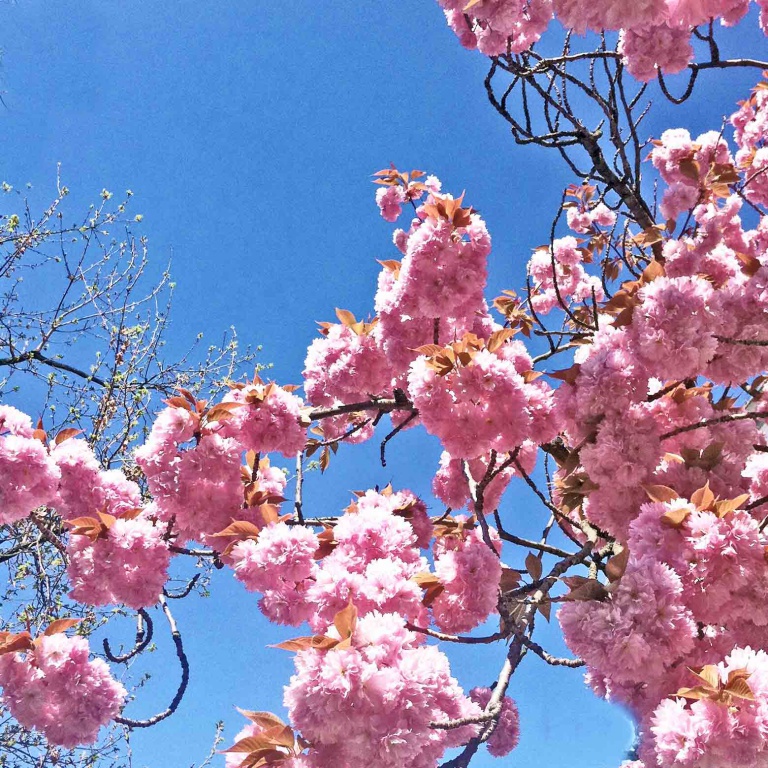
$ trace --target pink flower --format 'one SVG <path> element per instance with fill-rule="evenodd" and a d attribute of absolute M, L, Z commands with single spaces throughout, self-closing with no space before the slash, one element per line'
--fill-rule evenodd
<path fill-rule="evenodd" d="M 69 638 L 62 634 L 38 637 L 32 650 L 0 656 L 0 684 L 3 688 L 2 701 L 23 727 L 41 731 L 51 743 L 67 748 L 90 744 L 96 741 L 100 728 L 119 714 L 127 695 L 123 686 L 113 679 L 105 662 L 99 659 L 89 661 L 88 641 L 80 637 Z"/>
<path fill-rule="evenodd" d="M 493 733 L 486 743 L 490 754 L 496 757 L 503 757 L 510 753 L 517 745 L 519 740 L 519 715 L 517 707 L 513 700 L 506 695 L 502 700 L 502 706 L 497 725 Z M 480 706 L 485 708 L 493 695 L 490 688 L 475 688 L 470 693 L 470 698 Z"/>
<path fill-rule="evenodd" d="M 376 202 L 379 207 L 382 218 L 389 222 L 395 222 L 402 212 L 402 205 L 406 200 L 405 190 L 399 185 L 392 186 L 380 187 L 376 190 Z"/>

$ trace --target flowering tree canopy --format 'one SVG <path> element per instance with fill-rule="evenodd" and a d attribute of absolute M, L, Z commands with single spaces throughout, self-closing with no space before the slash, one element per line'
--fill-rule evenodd
<path fill-rule="evenodd" d="M 736 25 L 749 11 L 749 0 L 596 0 L 439 0 L 462 45 L 490 56 L 487 96 L 518 142 L 556 149 L 576 175 L 518 286 L 494 297 L 485 294 L 492 238 L 469 193 L 450 193 L 433 174 L 391 167 L 374 173 L 379 214 L 397 227 L 365 319 L 339 308 L 307 350 L 302 388 L 261 379 L 229 380 L 225 394 L 208 399 L 182 386 L 165 400 L 143 443 L 119 469 L 106 466 L 80 431 L 65 424 L 51 431 L 11 405 L 0 405 L 0 521 L 21 538 L 33 529 L 58 554 L 70 600 L 89 609 L 120 605 L 138 617 L 136 647 L 121 655 L 103 645 L 112 667 L 134 660 L 152 641 L 151 607 L 161 605 L 181 668 L 181 686 L 166 710 L 144 721 L 132 718 L 129 694 L 86 640 L 91 628 L 63 604 L 52 603 L 28 626 L 9 616 L 0 635 L 2 702 L 19 724 L 64 748 L 95 742 L 103 724 L 145 728 L 173 714 L 183 696 L 191 669 L 168 599 L 186 596 L 199 577 L 178 594 L 167 586 L 172 561 L 206 562 L 243 583 L 269 621 L 299 629 L 277 648 L 294 654 L 295 672 L 283 690 L 288 722 L 255 706 L 224 758 L 227 768 L 320 768 L 466 767 L 482 746 L 499 758 L 524 739 L 509 683 L 526 656 L 554 666 L 582 667 L 594 693 L 628 709 L 636 720 L 638 740 L 626 768 L 768 765 L 768 436 L 768 406 L 768 80 L 761 79 L 724 125 L 696 137 L 681 127 L 642 137 L 650 87 L 675 104 L 688 98 L 700 79 L 737 67 L 768 70 L 768 61 L 721 56 L 715 24 Z M 423 429 L 443 446 L 428 500 L 396 485 L 358 491 L 345 511 L 319 518 L 302 490 L 309 461 L 327 473 L 338 448 L 378 438 L 382 465 L 391 442 L 408 429 Z M 505 648 L 493 686 L 464 691 L 450 672 L 450 646 L 459 643 Z M 516 534 L 508 503 L 525 487 L 539 499 L 542 535 L 533 539 Z M 536 619 L 557 620 L 573 657 L 552 655 L 535 637 Z M 557 34 L 558 23 L 566 30 L 561 53 L 546 58 L 533 45 Z M 687 71 L 683 93 L 673 96 L 663 76 Z M 44 343 L 35 352 L 6 365 L 45 360 Z M 658 174 L 659 198 L 646 178 Z"/>

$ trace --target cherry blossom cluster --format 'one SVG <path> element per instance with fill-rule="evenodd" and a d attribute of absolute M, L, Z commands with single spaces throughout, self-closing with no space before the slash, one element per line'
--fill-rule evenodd
<path fill-rule="evenodd" d="M 660 208 L 663 215 L 668 219 L 675 219 L 701 202 L 704 195 L 703 188 L 706 182 L 721 174 L 733 161 L 727 143 L 718 131 L 710 131 L 701 135 L 693 140 L 687 130 L 679 128 L 664 131 L 659 140 L 655 141 L 651 157 L 653 163 L 668 186 L 664 193 Z"/>
<path fill-rule="evenodd" d="M 166 581 L 170 555 L 167 543 L 164 539 L 165 527 L 157 524 L 148 514 L 139 509 L 116 518 L 103 513 L 97 518 L 82 517 L 70 522 L 71 532 L 67 548 L 69 560 L 67 571 L 72 589 L 69 595 L 74 599 L 88 605 L 122 604 L 135 609 L 152 606 L 157 602 Z"/>
<path fill-rule="evenodd" d="M 503 757 L 510 753 L 517 745 L 519 740 L 519 713 L 516 705 L 512 699 L 505 696 L 502 701 L 501 713 L 494 731 L 487 742 L 488 750 L 490 754 L 496 757 Z M 475 688 L 470 693 L 470 698 L 484 709 L 492 697 L 492 690 L 488 688 Z"/>
<path fill-rule="evenodd" d="M 475 483 L 482 481 L 489 469 L 496 468 L 488 456 L 479 456 L 468 461 L 466 467 L 463 459 L 453 457 L 445 450 L 440 457 L 440 464 L 432 483 L 432 493 L 452 509 L 458 510 L 465 506 L 474 513 L 475 501 L 472 496 L 468 474 Z M 484 488 L 484 510 L 486 514 L 495 511 L 499 507 L 501 498 L 513 477 L 519 474 L 515 465 L 512 463 L 494 475 Z M 517 455 L 518 462 L 526 474 L 531 474 L 537 460 L 538 447 L 529 440 L 521 445 Z"/>
<path fill-rule="evenodd" d="M 487 273 L 487 258 L 490 251 L 490 237 L 482 218 L 471 209 L 462 207 L 462 200 L 434 192 L 429 193 L 424 203 L 418 207 L 408 232 L 399 229 L 395 234 L 395 243 L 404 255 L 402 261 L 384 261 L 375 298 L 375 307 L 379 320 L 378 330 L 380 341 L 395 377 L 401 377 L 416 354 L 413 349 L 438 339 L 453 340 L 465 332 L 481 330 L 485 306 L 483 294 Z"/>
<path fill-rule="evenodd" d="M 422 423 L 428 432 L 435 434 L 452 457 L 473 459 L 492 450 L 502 453 L 515 450 L 528 440 L 540 443 L 552 438 L 557 433 L 550 418 L 552 391 L 544 382 L 525 379 L 531 368 L 530 358 L 517 352 L 515 345 L 504 344 L 505 331 L 500 331 L 490 337 L 487 344 L 473 334 L 466 334 L 461 341 L 443 348 L 433 344 L 419 349 L 423 353 L 411 364 L 408 377 L 408 390 L 419 412 Z"/>
<path fill-rule="evenodd" d="M 528 272 L 534 283 L 534 293 L 531 301 L 533 309 L 539 314 L 547 314 L 554 308 L 574 300 L 578 302 L 604 299 L 604 292 L 599 278 L 587 274 L 581 262 L 584 258 L 584 252 L 579 248 L 576 238 L 569 236 L 554 240 L 551 248 L 540 248 L 535 250 L 528 264 Z M 574 228 L 584 226 L 584 222 L 571 216 L 568 223 Z M 589 218 L 590 214 L 585 214 L 585 219 Z"/>
<path fill-rule="evenodd" d="M 479 528 L 467 517 L 446 518 L 435 531 L 422 501 L 407 490 L 395 492 L 389 489 L 361 493 L 334 526 L 317 535 L 304 527 L 281 521 L 260 528 L 237 522 L 225 532 L 238 536 L 224 553 L 239 580 L 251 591 L 261 592 L 260 608 L 272 622 L 297 626 L 307 621 L 315 632 L 322 632 L 331 624 L 334 616 L 351 600 L 362 616 L 374 611 L 396 613 L 419 626 L 429 626 L 431 616 L 438 628 L 452 632 L 468 631 L 483 623 L 496 608 L 502 566 L 499 557 L 501 549 L 498 534 L 490 528 L 494 549 L 488 547 Z M 429 574 L 429 563 L 418 551 L 429 547 L 434 535 L 434 574 Z"/>
<path fill-rule="evenodd" d="M 55 463 L 51 462 L 45 444 L 35 437 L 31 419 L 25 414 L 12 407 L 3 405 L 0 409 L 0 471 L 3 481 L 0 485 L 0 523 L 7 524 L 24 518 L 37 507 L 47 504 L 56 497 L 61 474 Z"/>
<path fill-rule="evenodd" d="M 473 733 L 473 727 L 435 731 L 430 722 L 478 715 L 485 702 L 482 693 L 468 700 L 450 676 L 447 659 L 436 647 L 422 645 L 422 637 L 405 628 L 405 620 L 427 627 L 431 614 L 438 627 L 451 631 L 467 631 L 482 623 L 496 607 L 501 569 L 499 540 L 493 531 L 495 551 L 487 546 L 479 529 L 466 518 L 444 519 L 435 533 L 434 574 L 429 574 L 427 560 L 418 552 L 432 541 L 433 529 L 424 504 L 410 492 L 387 489 L 360 493 L 334 527 L 317 536 L 303 527 L 280 522 L 270 524 L 236 544 L 228 551 L 236 576 L 250 590 L 263 592 L 260 608 L 274 622 L 298 625 L 308 620 L 316 635 L 281 644 L 290 650 L 297 650 L 295 674 L 286 690 L 285 701 L 292 723 L 310 745 L 308 754 L 286 756 L 287 766 L 325 766 L 331 761 L 343 764 L 364 751 L 373 768 L 406 764 L 432 766 L 446 748 L 462 743 Z M 510 699 L 505 702 L 496 735 L 489 745 L 492 754 L 505 754 L 517 744 L 517 711 Z M 263 732 L 263 726 L 255 722 L 238 734 L 237 742 Z M 361 619 L 345 629 L 339 617 L 352 611 Z M 238 766 L 239 751 L 228 755 L 228 765 Z"/>
<path fill-rule="evenodd" d="M 3 689 L 2 702 L 23 727 L 41 731 L 51 743 L 69 747 L 93 743 L 96 739 L 100 728 L 119 714 L 127 694 L 123 686 L 112 677 L 106 663 L 99 659 L 89 660 L 89 646 L 84 638 L 67 636 L 58 631 L 39 637 L 33 641 L 28 635 L 9 638 L 7 633 L 0 633 L 0 685 Z M 13 651 L 8 639 L 16 640 L 15 646 L 24 649 L 17 652 Z"/>
<path fill-rule="evenodd" d="M 468 632 L 483 623 L 496 609 L 498 598 L 498 587 L 502 572 L 502 566 L 499 557 L 501 548 L 498 535 L 494 529 L 490 529 L 493 548 L 486 545 L 480 526 L 467 530 L 462 528 L 463 517 L 458 517 L 459 524 L 456 528 L 436 537 L 434 547 L 434 569 L 441 589 L 431 604 L 434 621 L 440 629 L 452 633 Z"/>
<path fill-rule="evenodd" d="M 388 396 L 391 392 L 394 375 L 384 353 L 376 323 L 357 322 L 350 312 L 336 310 L 341 323 L 321 323 L 322 337 L 313 341 L 308 350 L 304 370 L 304 389 L 308 401 L 315 406 L 335 406 L 364 401 L 372 396 Z M 322 430 L 324 438 L 334 438 L 344 435 L 354 424 L 355 417 L 341 415 L 324 421 Z M 373 428 L 368 418 L 363 421 L 364 426 L 347 437 L 348 442 L 359 442 L 371 437 Z"/>
<path fill-rule="evenodd" d="M 745 171 L 747 177 L 745 182 L 744 195 L 750 203 L 763 206 L 768 205 L 768 147 L 766 143 L 766 120 L 768 120 L 768 102 L 766 96 L 765 82 L 761 82 L 741 107 L 730 119 L 735 129 L 735 140 L 739 148 L 736 154 L 736 161 L 739 167 Z"/>
<path fill-rule="evenodd" d="M 41 427 L 34 429 L 30 417 L 10 406 L 0 406 L 0 467 L 4 481 L 0 490 L 0 523 L 9 523 L 22 519 L 39 507 L 52 505 L 63 518 L 72 518 L 92 513 L 97 510 L 118 514 L 141 504 L 138 484 L 128 480 L 120 470 L 102 470 L 93 452 L 85 440 L 75 438 L 76 430 L 65 430 L 51 442 Z"/>
<path fill-rule="evenodd" d="M 476 49 L 489 56 L 524 52 L 540 39 L 553 19 L 579 35 L 615 30 L 621 30 L 619 49 L 629 72 L 638 80 L 647 81 L 654 79 L 660 69 L 665 75 L 683 71 L 695 57 L 690 37 L 694 28 L 718 20 L 723 26 L 735 26 L 746 14 L 750 5 L 749 0 L 648 0 L 639 3 L 632 0 L 585 2 L 581 0 L 474 0 L 468 3 L 463 0 L 437 0 L 445 12 L 448 23 L 465 48 Z M 758 1 L 761 11 L 761 27 L 765 30 L 766 3 Z"/>
<path fill-rule="evenodd" d="M 563 376 L 567 384 L 558 388 L 555 398 L 570 445 L 579 446 L 577 463 L 558 473 L 559 498 L 584 509 L 592 522 L 623 539 L 643 500 L 642 483 L 668 485 L 685 497 L 708 481 L 716 495 L 733 497 L 748 490 L 747 461 L 755 463 L 753 447 L 766 441 L 752 419 L 720 425 L 723 414 L 738 417 L 743 413 L 736 400 L 717 400 L 713 385 L 734 385 L 762 375 L 768 365 L 768 335 L 764 318 L 768 309 L 765 216 L 750 230 L 742 219 L 743 200 L 729 188 L 738 183 L 749 189 L 749 169 L 736 167 L 724 137 L 712 131 L 693 140 L 686 130 L 666 130 L 652 151 L 652 161 L 668 185 L 662 203 L 663 213 L 673 219 L 689 212 L 690 225 L 676 237 L 659 238 L 659 254 L 635 280 L 624 284 L 600 309 L 603 318 L 598 331 L 575 354 L 575 365 Z M 760 105 L 760 88 L 733 118 L 741 142 L 748 142 L 751 104 Z M 702 426 L 688 432 L 689 426 L 702 422 Z"/>
<path fill-rule="evenodd" d="M 417 634 L 406 629 L 401 615 L 373 612 L 361 617 L 355 626 L 345 628 L 340 621 L 328 629 L 326 647 L 300 649 L 296 655 L 296 673 L 285 690 L 285 702 L 291 721 L 311 744 L 304 764 L 316 768 L 324 766 L 354 764 L 363 755 L 370 768 L 396 768 L 406 765 L 416 768 L 433 768 L 446 749 L 463 743 L 473 734 L 474 726 L 446 730 L 431 728 L 431 723 L 479 715 L 480 707 L 466 696 L 451 675 L 447 657 L 435 646 L 425 645 Z"/>
<path fill-rule="evenodd" d="M 206 409 L 207 403 L 185 396 L 173 398 L 155 421 L 147 441 L 135 454 L 137 462 L 146 476 L 155 506 L 155 514 L 160 520 L 173 525 L 181 542 L 189 539 L 201 541 L 224 529 L 231 521 L 245 518 L 242 455 L 246 452 L 258 453 L 277 452 L 290 457 L 302 450 L 306 441 L 306 426 L 302 412 L 303 402 L 289 389 L 257 381 L 247 385 L 235 385 L 221 403 Z M 262 484 L 259 489 L 269 496 L 268 482 L 275 483 L 273 474 L 268 481 L 257 469 L 247 480 Z"/>
<path fill-rule="evenodd" d="M 768 738 L 761 724 L 768 711 L 768 699 L 764 681 L 766 657 L 749 649 L 762 641 L 768 620 L 764 597 L 768 595 L 768 565 L 765 558 L 765 541 L 756 519 L 737 507 L 749 497 L 717 501 L 707 486 L 693 495 L 694 501 L 676 497 L 670 489 L 653 485 L 653 491 L 670 499 L 643 504 L 639 515 L 631 524 L 627 545 L 631 556 L 625 574 L 597 597 L 575 591 L 573 600 L 564 604 L 558 615 L 568 645 L 588 662 L 588 680 L 597 692 L 632 709 L 641 729 L 641 755 L 647 764 L 671 768 L 681 765 L 724 764 L 727 751 L 737 750 L 744 765 L 759 765 L 768 751 Z M 690 671 L 709 666 L 717 667 L 718 675 L 707 690 L 695 689 L 696 680 Z M 734 670 L 739 670 L 748 687 L 730 690 Z M 735 733 L 748 739 L 736 747 Z"/>

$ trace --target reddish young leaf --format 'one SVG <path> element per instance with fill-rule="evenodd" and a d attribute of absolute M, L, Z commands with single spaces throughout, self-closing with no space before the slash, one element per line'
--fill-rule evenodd
<path fill-rule="evenodd" d="M 649 485 L 643 484 L 641 486 L 651 501 L 665 503 L 678 499 L 680 497 L 674 489 L 661 485 Z"/>
<path fill-rule="evenodd" d="M 689 670 L 704 682 L 708 687 L 716 689 L 720 684 L 720 678 L 718 668 L 714 665 L 706 665 L 699 670 L 689 668 Z"/>
<path fill-rule="evenodd" d="M 282 727 L 286 724 L 277 716 L 270 712 L 264 711 L 256 711 L 246 710 L 236 707 L 237 711 L 242 715 L 264 729 L 272 728 L 277 726 Z"/>
<path fill-rule="evenodd" d="M 64 619 L 57 619 L 50 623 L 44 632 L 44 636 L 50 636 L 55 634 L 62 633 L 80 623 L 81 619 L 66 618 Z"/>
<path fill-rule="evenodd" d="M 528 553 L 525 560 L 525 565 L 526 569 L 534 581 L 538 581 L 542 575 L 542 562 L 537 556 L 532 553 Z"/>
<path fill-rule="evenodd" d="M 330 452 L 328 446 L 325 446 L 322 451 L 320 455 L 319 466 L 320 464 L 321 473 L 324 473 L 328 467 L 330 463 Z"/>
<path fill-rule="evenodd" d="M 750 499 L 750 494 L 743 494 L 733 499 L 716 501 L 714 505 L 714 510 L 718 517 L 721 518 L 738 509 Z"/>
<path fill-rule="evenodd" d="M 58 446 L 65 441 L 78 435 L 82 433 L 82 430 L 78 429 L 70 428 L 66 428 L 68 429 L 61 430 L 56 436 L 54 440 L 54 444 Z"/>
<path fill-rule="evenodd" d="M 245 737 L 234 744 L 222 752 L 229 753 L 252 753 L 267 748 L 271 748 L 271 743 L 267 737 L 266 739 L 264 734 L 256 734 L 258 735 Z"/>
<path fill-rule="evenodd" d="M 570 592 L 561 599 L 567 601 L 602 601 L 606 600 L 608 596 L 608 592 L 605 586 L 596 579 L 592 579 L 581 576 L 574 576 L 570 577 L 563 577 L 562 580 L 569 588 Z"/>
<path fill-rule="evenodd" d="M 339 644 L 339 640 L 322 635 L 309 636 L 301 637 L 285 641 L 269 647 L 292 651 L 299 651 L 312 648 L 319 650 L 328 650 L 333 648 Z"/>
<path fill-rule="evenodd" d="M 445 348 L 435 344 L 427 344 L 410 350 L 422 355 L 429 357 L 433 357 L 437 355 L 443 354 L 445 352 Z"/>
<path fill-rule="evenodd" d="M 351 638 L 353 634 L 357 624 L 358 613 L 357 609 L 351 600 L 347 606 L 334 616 L 334 625 L 343 641 L 343 639 Z"/>
<path fill-rule="evenodd" d="M 715 497 L 709 486 L 709 482 L 707 482 L 704 487 L 697 490 L 691 496 L 691 502 L 700 510 L 706 510 L 711 508 L 715 501 Z"/>
<path fill-rule="evenodd" d="M 26 631 L 18 634 L 14 634 L 9 632 L 0 632 L 0 655 L 17 652 L 21 652 L 32 649 L 34 646 L 30 633 Z"/>
<path fill-rule="evenodd" d="M 335 312 L 339 320 L 343 325 L 348 326 L 352 326 L 357 322 L 355 317 L 353 313 L 347 310 L 336 308 Z"/>
<path fill-rule="evenodd" d="M 687 507 L 681 507 L 666 512 L 661 518 L 662 524 L 668 527 L 675 528 L 680 528 L 691 512 Z"/>
<path fill-rule="evenodd" d="M 572 385 L 576 383 L 581 368 L 580 364 L 576 363 L 567 369 L 558 370 L 545 374 L 551 377 L 565 382 Z"/>
<path fill-rule="evenodd" d="M 505 328 L 492 333 L 487 342 L 486 347 L 489 352 L 494 352 L 503 346 L 504 343 L 515 335 L 515 331 L 510 328 Z"/>
<path fill-rule="evenodd" d="M 182 408 L 189 411 L 193 411 L 190 405 L 187 400 L 183 397 L 179 396 L 173 396 L 162 401 L 170 407 Z"/>
<path fill-rule="evenodd" d="M 502 593 L 508 592 L 518 586 L 521 580 L 521 576 L 518 572 L 506 567 L 502 567 L 502 571 L 499 584 L 499 588 Z"/>
<path fill-rule="evenodd" d="M 616 555 L 608 560 L 605 567 L 606 576 L 610 582 L 615 582 L 621 579 L 627 567 L 630 553 L 628 547 L 624 545 L 624 548 Z"/>
<path fill-rule="evenodd" d="M 247 521 L 234 521 L 226 528 L 218 533 L 210 534 L 214 537 L 221 537 L 234 536 L 248 538 L 257 538 L 260 533 L 260 529 L 252 523 Z"/>
<path fill-rule="evenodd" d="M 319 560 L 331 553 L 338 543 L 334 538 L 334 532 L 332 526 L 325 526 L 323 531 L 317 535 L 319 541 L 319 545 L 314 555 L 314 560 Z"/>

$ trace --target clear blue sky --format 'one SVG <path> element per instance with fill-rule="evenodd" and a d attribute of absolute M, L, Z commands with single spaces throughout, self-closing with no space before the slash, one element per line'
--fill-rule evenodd
<path fill-rule="evenodd" d="M 2 60 L 0 85 L 7 108 L 0 108 L 0 177 L 18 188 L 30 181 L 40 209 L 54 194 L 57 162 L 73 195 L 69 211 L 96 199 L 102 188 L 135 191 L 133 213 L 142 213 L 152 256 L 161 268 L 171 254 L 177 290 L 169 357 L 202 330 L 212 339 L 234 324 L 244 341 L 261 345 L 278 381 L 298 384 L 306 347 L 315 334 L 315 320 L 332 320 L 335 305 L 360 315 L 370 313 L 379 259 L 398 257 L 390 242 L 392 228 L 377 216 L 369 174 L 390 163 L 436 173 L 449 191 L 467 190 L 467 201 L 483 212 L 494 239 L 489 298 L 502 288 L 522 286 L 529 249 L 544 241 L 562 188 L 572 181 L 554 153 L 516 147 L 483 95 L 484 59 L 459 47 L 434 0 L 294 2 L 179 0 L 171 3 L 20 0 L 0 5 Z M 193 669 L 187 698 L 171 720 L 134 738 L 134 766 L 177 768 L 201 760 L 209 747 L 215 721 L 226 719 L 228 740 L 243 722 L 232 706 L 281 712 L 281 689 L 292 669 L 290 654 L 264 647 L 296 633 L 276 630 L 262 620 L 254 602 L 224 571 L 214 582 L 212 598 L 175 605 Z M 554 670 L 528 658 L 510 688 L 522 711 L 522 744 L 506 762 L 480 755 L 476 766 L 611 768 L 618 765 L 631 739 L 631 724 L 621 712 L 595 699 L 582 685 L 580 671 Z M 383 471 L 376 462 L 376 446 L 342 451 L 326 477 L 308 479 L 306 505 L 311 513 L 332 514 L 349 501 L 349 490 L 390 481 L 426 494 L 438 457 L 436 442 L 410 432 L 392 449 L 390 467 Z M 684 125 L 694 132 L 717 127 L 756 77 L 730 73 L 716 89 L 713 78 L 702 77 L 696 98 L 683 108 L 662 107 L 645 127 L 648 137 L 671 125 Z M 160 651 L 136 666 L 155 675 L 128 714 L 141 718 L 167 706 L 179 675 L 158 619 Z M 491 683 L 503 659 L 504 646 L 453 654 L 455 672 L 465 686 Z M 523 493 L 509 500 L 510 515 L 519 516 L 523 532 L 539 529 L 541 514 Z M 736 38 L 764 57 L 768 47 L 751 25 Z M 559 651 L 555 632 L 546 641 Z"/>

